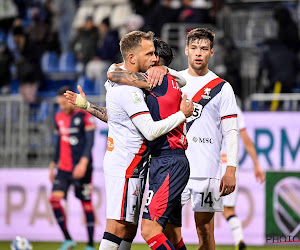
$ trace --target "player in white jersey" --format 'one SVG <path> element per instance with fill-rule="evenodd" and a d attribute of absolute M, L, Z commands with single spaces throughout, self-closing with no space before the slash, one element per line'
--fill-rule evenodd
<path fill-rule="evenodd" d="M 186 95 L 182 101 L 180 107 L 181 110 L 165 119 L 157 122 L 153 121 L 148 108 L 145 102 L 142 90 L 136 87 L 119 84 L 115 82 L 107 81 L 105 85 L 107 90 L 106 99 L 106 108 L 109 128 L 107 149 L 104 160 L 104 167 L 106 191 L 107 203 L 106 211 L 107 215 L 107 223 L 105 232 L 99 249 L 118 249 L 120 244 L 123 239 L 128 238 L 133 239 L 135 235 L 139 214 L 147 171 L 146 162 L 148 157 L 145 139 L 152 140 L 168 132 L 184 122 L 186 118 L 192 114 L 193 108 L 192 102 L 186 102 Z M 120 46 L 124 62 L 124 69 L 133 72 L 144 72 L 157 61 L 154 54 L 153 35 L 151 32 L 147 33 L 136 31 L 126 35 L 121 39 Z M 99 107 L 89 104 L 86 100 L 81 88 L 79 88 L 81 95 L 76 95 L 74 100 L 72 93 L 67 93 L 67 97 L 72 103 L 84 108 L 89 112 L 93 113 L 93 109 L 100 112 Z"/>
<path fill-rule="evenodd" d="M 226 196 L 222 197 L 223 201 L 224 208 L 223 215 L 227 221 L 230 229 L 232 233 L 235 245 L 238 250 L 241 250 L 246 248 L 244 241 L 244 239 L 241 222 L 239 218 L 235 214 L 235 208 L 237 196 L 238 188 L 238 184 L 234 192 Z M 254 164 L 254 172 L 256 179 L 262 183 L 265 179 L 265 175 L 260 166 L 257 157 L 256 150 L 251 140 L 248 135 L 246 130 L 246 126 L 243 114 L 240 108 L 238 106 L 237 113 L 238 127 L 239 133 L 243 141 L 246 150 L 250 156 Z M 224 142 L 222 148 L 222 177 L 226 170 L 227 162 L 226 147 Z M 238 181 L 238 174 L 236 171 L 236 177 Z"/>
<path fill-rule="evenodd" d="M 190 165 L 191 172 L 189 181 L 182 195 L 182 201 L 183 205 L 191 199 L 193 210 L 195 214 L 196 227 L 199 240 L 199 249 L 204 249 L 208 250 L 215 249 L 213 212 L 223 211 L 222 199 L 219 197 L 230 194 L 235 188 L 235 174 L 237 163 L 238 140 L 237 121 L 237 107 L 235 97 L 232 88 L 229 83 L 220 78 L 208 69 L 208 61 L 213 55 L 213 46 L 214 34 L 211 30 L 204 28 L 199 28 L 191 31 L 187 34 L 186 54 L 188 57 L 188 69 L 181 72 L 186 79 L 187 83 L 182 89 L 194 103 L 194 112 L 192 118 L 188 118 L 187 131 L 187 138 L 189 146 L 186 152 Z M 225 139 L 227 147 L 228 164 L 225 174 L 221 180 L 221 148 L 223 139 Z"/>

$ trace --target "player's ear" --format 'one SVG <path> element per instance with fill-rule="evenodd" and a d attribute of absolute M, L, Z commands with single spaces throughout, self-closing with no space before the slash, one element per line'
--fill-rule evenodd
<path fill-rule="evenodd" d="M 214 53 L 214 49 L 212 48 L 211 47 L 211 52 L 210 57 L 212 57 Z"/>
<path fill-rule="evenodd" d="M 186 46 L 185 49 L 185 55 L 189 56 L 188 55 L 188 46 Z"/>
<path fill-rule="evenodd" d="M 128 54 L 128 59 L 129 63 L 134 64 L 136 63 L 136 58 L 134 54 L 133 53 L 129 53 L 131 54 Z"/>

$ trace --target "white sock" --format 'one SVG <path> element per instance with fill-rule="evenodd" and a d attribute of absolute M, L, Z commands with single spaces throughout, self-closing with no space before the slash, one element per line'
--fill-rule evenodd
<path fill-rule="evenodd" d="M 227 219 L 231 231 L 233 236 L 234 242 L 236 246 L 244 239 L 243 233 L 242 226 L 240 219 L 236 216 L 235 215 L 230 217 L 229 217 L 228 221 Z"/>
<path fill-rule="evenodd" d="M 118 250 L 119 246 L 117 243 L 110 241 L 106 239 L 102 239 L 99 247 L 99 250 Z"/>
<path fill-rule="evenodd" d="M 119 250 L 130 250 L 131 248 L 132 242 L 127 242 L 129 241 L 122 240 L 122 241 L 119 247 Z"/>

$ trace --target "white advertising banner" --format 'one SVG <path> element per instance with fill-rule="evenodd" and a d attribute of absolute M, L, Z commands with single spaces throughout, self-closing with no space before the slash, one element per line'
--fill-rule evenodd
<path fill-rule="evenodd" d="M 62 234 L 53 215 L 48 199 L 51 192 L 51 185 L 48 177 L 48 173 L 47 169 L 0 169 L 0 195 L 1 199 L 0 206 L 0 240 L 11 240 L 18 235 L 26 237 L 33 241 L 59 241 L 63 240 Z M 256 183 L 252 173 L 240 173 L 240 189 L 237 209 L 237 213 L 243 222 L 247 244 L 264 244 L 264 187 Z M 71 234 L 76 241 L 87 241 L 87 235 L 80 201 L 75 198 L 72 188 L 68 195 L 68 202 L 65 204 L 67 209 L 67 224 Z M 93 201 L 95 212 L 97 219 L 95 230 L 95 237 L 96 241 L 100 241 L 105 228 L 105 194 L 103 173 L 100 171 L 94 171 L 93 178 L 94 188 L 93 197 Z M 194 216 L 189 203 L 183 209 L 183 237 L 186 243 L 197 244 L 197 237 L 193 220 Z M 232 244 L 232 238 L 227 224 L 219 212 L 215 219 L 215 234 L 217 244 Z M 139 231 L 134 242 L 144 242 Z"/>
<path fill-rule="evenodd" d="M 260 164 L 263 169 L 268 170 L 300 171 L 300 112 L 248 112 L 244 113 L 245 117 L 246 127 L 249 135 L 256 147 Z M 240 168 L 245 169 L 254 168 L 250 157 L 246 153 L 244 148 L 241 142 L 240 151 Z"/>

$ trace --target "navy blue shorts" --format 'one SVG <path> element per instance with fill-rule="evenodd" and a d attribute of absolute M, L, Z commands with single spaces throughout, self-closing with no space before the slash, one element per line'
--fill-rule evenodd
<path fill-rule="evenodd" d="M 91 185 L 92 169 L 93 168 L 89 167 L 87 169 L 84 177 L 80 179 L 74 179 L 72 176 L 72 172 L 68 172 L 60 170 L 58 170 L 57 174 L 53 183 L 53 186 L 52 191 L 62 191 L 66 194 L 64 198 L 66 199 L 68 191 L 69 188 L 71 184 L 73 184 L 75 189 L 75 193 L 76 197 L 83 201 L 90 201 L 91 199 L 92 183 Z"/>
<path fill-rule="evenodd" d="M 147 198 L 143 215 L 143 219 L 156 220 L 164 229 L 167 223 L 170 223 L 181 228 L 182 224 L 182 218 L 181 195 L 189 179 L 190 171 L 188 160 L 183 150 L 166 150 L 156 154 L 151 154 L 151 159 L 149 175 L 149 193 Z"/>

